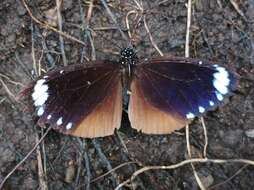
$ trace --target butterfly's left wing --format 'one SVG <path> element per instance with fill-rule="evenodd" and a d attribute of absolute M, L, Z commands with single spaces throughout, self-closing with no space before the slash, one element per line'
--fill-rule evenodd
<path fill-rule="evenodd" d="M 181 128 L 190 122 L 190 120 L 197 116 L 200 116 L 207 111 L 213 109 L 222 102 L 225 97 L 231 94 L 236 87 L 237 77 L 232 73 L 223 67 L 203 61 L 193 59 L 175 58 L 162 58 L 144 62 L 136 66 L 134 70 L 134 78 L 131 84 L 131 94 L 129 106 L 129 117 L 133 128 L 140 130 L 145 133 L 154 134 L 165 134 Z"/>
<path fill-rule="evenodd" d="M 120 127 L 122 108 L 122 88 L 121 81 L 120 66 L 116 64 L 104 63 L 97 62 L 94 64 L 74 65 L 68 66 L 58 70 L 49 72 L 44 76 L 38 79 L 27 88 L 24 92 L 25 95 L 30 98 L 31 102 L 36 109 L 36 114 L 39 118 L 38 124 L 42 124 L 47 123 L 54 126 L 52 127 L 59 132 L 76 136 L 93 138 L 94 137 L 100 137 L 110 135 L 114 133 L 114 129 Z"/>

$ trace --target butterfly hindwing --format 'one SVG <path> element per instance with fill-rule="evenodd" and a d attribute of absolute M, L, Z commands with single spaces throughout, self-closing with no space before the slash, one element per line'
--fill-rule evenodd
<path fill-rule="evenodd" d="M 134 80 L 131 85 L 131 94 L 128 111 L 129 117 L 131 124 L 132 127 L 143 132 L 143 133 L 152 134 L 168 134 L 186 125 L 188 121 L 176 115 L 170 114 L 167 113 L 152 105 L 146 98 L 147 97 L 142 91 L 140 85 L 141 84 L 136 81 L 138 80 Z"/>
<path fill-rule="evenodd" d="M 120 79 L 118 82 L 114 84 L 114 87 L 111 92 L 110 95 L 106 96 L 104 100 L 84 119 L 83 119 L 73 131 L 67 132 L 67 134 L 72 134 L 70 135 L 78 136 L 87 137 L 91 138 L 96 137 L 101 137 L 111 135 L 114 133 L 114 130 L 119 128 L 121 123 L 122 109 L 122 85 Z"/>
<path fill-rule="evenodd" d="M 36 112 L 39 117 L 39 124 L 46 123 L 54 126 L 54 129 L 60 132 L 76 136 L 87 137 L 96 137 L 105 136 L 113 134 L 115 128 L 119 128 L 121 119 L 122 108 L 121 89 L 122 89 L 119 65 L 116 64 L 100 63 L 94 64 L 68 66 L 58 70 L 50 72 L 36 81 L 31 87 L 31 95 L 33 104 L 36 108 Z"/>
<path fill-rule="evenodd" d="M 132 103 L 141 96 L 144 100 L 143 104 L 149 105 L 152 109 L 156 109 L 162 112 L 172 119 L 176 121 L 174 124 L 168 125 L 168 131 L 172 131 L 179 128 L 184 127 L 184 123 L 187 124 L 188 120 L 200 115 L 209 110 L 213 109 L 223 101 L 224 97 L 230 95 L 236 86 L 236 76 L 223 67 L 205 62 L 192 59 L 174 58 L 168 59 L 164 58 L 160 59 L 157 59 L 145 61 L 136 67 L 134 73 L 133 85 L 131 87 L 132 92 L 129 113 L 133 128 L 145 129 L 147 133 L 154 133 L 153 125 L 150 129 L 147 125 L 156 121 L 149 122 L 149 118 L 153 118 L 149 112 L 146 117 L 146 126 L 142 124 L 142 120 L 138 122 L 135 118 L 135 113 L 141 112 L 142 109 Z M 157 126 L 162 129 L 157 129 L 156 134 L 162 134 L 164 130 L 161 117 L 157 117 Z M 133 108 L 135 105 L 135 111 Z"/>

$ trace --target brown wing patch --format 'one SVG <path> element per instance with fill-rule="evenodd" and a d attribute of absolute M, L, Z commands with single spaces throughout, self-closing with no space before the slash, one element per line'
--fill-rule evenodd
<path fill-rule="evenodd" d="M 113 89 L 111 93 L 105 98 L 103 102 L 96 107 L 90 114 L 75 127 L 76 128 L 66 133 L 71 135 L 76 136 L 87 138 L 91 138 L 100 137 L 111 135 L 114 133 L 114 130 L 119 128 L 121 123 L 122 107 L 122 89 L 121 82 L 118 82 L 117 86 Z"/>
<path fill-rule="evenodd" d="M 139 87 L 137 82 L 135 80 L 132 82 L 131 89 L 131 95 L 129 105 L 129 117 L 132 127 L 143 132 L 143 133 L 152 134 L 168 134 L 176 130 L 178 130 L 184 127 L 189 121 L 172 114 L 164 112 L 153 106 L 147 102 Z"/>

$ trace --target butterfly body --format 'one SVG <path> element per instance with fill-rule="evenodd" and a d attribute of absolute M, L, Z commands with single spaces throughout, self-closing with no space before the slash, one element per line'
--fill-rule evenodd
<path fill-rule="evenodd" d="M 232 91 L 236 88 L 237 78 L 234 74 L 223 67 L 199 60 L 182 58 L 172 58 L 165 57 L 148 60 L 139 60 L 133 49 L 127 48 L 122 50 L 120 59 L 118 63 L 111 63 L 107 61 L 97 61 L 82 65 L 71 65 L 58 70 L 52 71 L 41 77 L 27 88 L 26 93 L 31 100 L 35 108 L 40 124 L 47 123 L 53 125 L 55 129 L 62 133 L 84 137 L 96 137 L 105 136 L 113 134 L 115 129 L 119 128 L 121 123 L 122 105 L 122 93 L 123 89 L 127 89 L 130 95 L 130 99 L 128 112 L 130 121 L 133 128 L 137 129 L 150 134 L 166 134 L 183 127 L 191 121 L 195 116 L 200 116 L 209 110 L 213 109 L 222 102 L 226 96 L 231 95 Z"/>

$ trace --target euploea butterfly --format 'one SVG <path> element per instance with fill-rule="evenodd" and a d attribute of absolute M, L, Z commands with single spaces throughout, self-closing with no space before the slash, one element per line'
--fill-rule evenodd
<path fill-rule="evenodd" d="M 107 61 L 100 61 L 90 62 L 86 64 L 72 65 L 68 66 L 49 72 L 45 75 L 40 77 L 28 87 L 22 94 L 29 97 L 36 109 L 36 114 L 39 118 L 38 123 L 42 125 L 46 123 L 52 125 L 54 129 L 62 133 L 75 136 L 92 138 L 112 135 L 115 129 L 120 128 L 122 113 L 122 93 L 123 89 L 128 89 L 130 97 L 128 112 L 130 122 L 132 127 L 145 133 L 150 134 L 168 134 L 185 126 L 195 117 L 201 116 L 206 112 L 213 109 L 235 90 L 237 82 L 237 76 L 232 72 L 221 66 L 205 61 L 187 58 L 172 58 L 164 57 L 148 60 L 139 60 L 134 50 L 130 48 L 126 48 L 121 51 L 121 56 L 119 62 L 115 63 Z"/>

